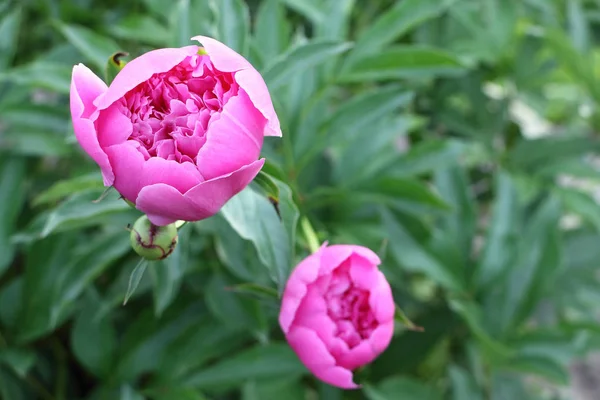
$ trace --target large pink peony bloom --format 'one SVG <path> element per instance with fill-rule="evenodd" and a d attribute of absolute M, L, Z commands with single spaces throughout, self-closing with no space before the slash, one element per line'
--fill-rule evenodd
<path fill-rule="evenodd" d="M 353 381 L 353 370 L 374 360 L 388 345 L 393 335 L 395 306 L 389 284 L 378 268 L 380 261 L 376 254 L 364 247 L 349 245 L 334 245 L 322 248 L 302 261 L 292 273 L 285 288 L 279 319 L 279 323 L 289 343 L 300 359 L 316 377 L 332 385 L 348 389 L 359 387 Z"/>
<path fill-rule="evenodd" d="M 81 146 L 100 167 L 106 187 L 113 185 L 122 196 L 133 203 L 156 225 L 165 225 L 178 220 L 194 221 L 206 218 L 214 214 L 233 196 L 251 182 L 263 165 L 264 159 L 258 160 L 265 135 L 281 136 L 280 126 L 266 86 L 260 74 L 240 55 L 216 40 L 198 35 L 194 39 L 202 43 L 203 49 L 195 45 L 179 48 L 166 48 L 149 52 L 129 62 L 117 76 L 109 87 L 83 64 L 76 65 L 73 70 L 70 94 L 71 111 L 75 134 Z"/>

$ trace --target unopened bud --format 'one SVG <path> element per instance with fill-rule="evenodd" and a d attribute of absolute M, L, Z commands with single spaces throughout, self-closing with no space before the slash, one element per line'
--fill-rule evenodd
<path fill-rule="evenodd" d="M 156 226 L 150 222 L 146 215 L 143 215 L 135 222 L 131 230 L 130 239 L 132 247 L 136 253 L 145 259 L 150 260 L 159 260 L 168 257 L 173 251 L 177 243 L 178 238 L 176 225 L 172 224 L 165 226 Z"/>

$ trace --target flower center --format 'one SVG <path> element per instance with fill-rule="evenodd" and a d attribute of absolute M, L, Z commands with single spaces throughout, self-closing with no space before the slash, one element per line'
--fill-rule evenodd
<path fill-rule="evenodd" d="M 179 162 L 189 162 L 196 163 L 197 154 L 206 141 L 206 132 L 211 121 L 217 119 L 227 101 L 233 96 L 237 95 L 238 88 L 231 73 L 224 73 L 216 70 L 207 55 L 194 55 L 187 58 L 168 72 L 156 74 L 126 94 L 120 105 L 120 111 L 131 120 L 133 127 L 132 133 L 128 139 L 139 143 L 138 148 L 145 158 L 158 157 Z"/>
<path fill-rule="evenodd" d="M 348 268 L 340 267 L 333 275 L 325 296 L 329 316 L 336 325 L 336 331 L 335 335 L 345 341 L 350 348 L 357 346 L 361 341 L 368 338 L 377 326 L 377 321 L 371 310 L 369 302 L 369 292 L 358 288 L 354 286 L 348 273 Z"/>

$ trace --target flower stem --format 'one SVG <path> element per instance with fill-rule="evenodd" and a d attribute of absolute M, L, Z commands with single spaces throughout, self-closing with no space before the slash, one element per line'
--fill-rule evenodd
<path fill-rule="evenodd" d="M 306 240 L 310 251 L 313 253 L 319 250 L 320 246 L 320 243 L 316 233 L 307 217 L 303 217 L 300 223 L 302 230 L 304 236 Z"/>

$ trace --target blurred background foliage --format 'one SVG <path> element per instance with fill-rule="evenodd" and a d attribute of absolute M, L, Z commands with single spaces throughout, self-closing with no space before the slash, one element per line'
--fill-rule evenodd
<path fill-rule="evenodd" d="M 217 399 L 432 399 L 479 400 L 576 398 L 569 390 L 568 363 L 599 348 L 600 162 L 595 156 L 600 150 L 600 0 L 178 0 L 3 0 L 0 6 L 0 397 L 5 400 L 118 399 L 192 400 Z M 136 56 L 153 48 L 187 45 L 196 34 L 212 35 L 248 57 L 265 77 L 282 123 L 284 137 L 265 140 L 267 182 L 245 190 L 213 218 L 183 227 L 175 255 L 150 267 L 128 305 L 122 306 L 129 277 L 138 260 L 130 248 L 126 226 L 140 215 L 113 194 L 99 203 L 92 203 L 102 192 L 100 173 L 74 142 L 67 100 L 72 66 L 82 61 L 102 76 L 108 57 L 118 50 Z M 278 294 L 292 266 L 309 252 L 297 223 L 299 214 L 310 218 L 322 241 L 365 245 L 380 253 L 397 302 L 424 333 L 400 325 L 388 351 L 360 373 L 361 391 L 344 392 L 314 381 L 287 346 L 277 324 Z M 281 220 L 265 195 L 277 198 Z"/>

